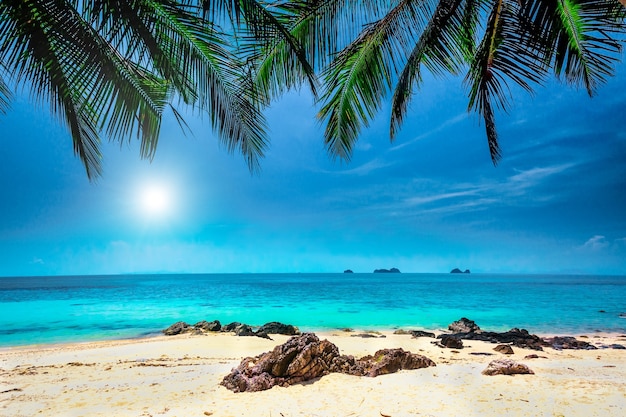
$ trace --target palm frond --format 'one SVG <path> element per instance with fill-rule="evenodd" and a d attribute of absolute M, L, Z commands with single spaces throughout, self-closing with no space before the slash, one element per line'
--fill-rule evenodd
<path fill-rule="evenodd" d="M 407 111 L 412 91 L 421 83 L 421 67 L 423 63 L 432 73 L 439 74 L 445 72 L 456 73 L 459 69 L 467 50 L 471 48 L 463 30 L 465 21 L 474 21 L 476 17 L 468 17 L 465 12 L 469 6 L 475 4 L 475 0 L 442 0 L 437 5 L 428 24 L 419 38 L 409 56 L 396 84 L 391 106 L 390 138 L 393 140 L 403 121 Z M 462 3 L 466 3 L 466 8 L 462 8 Z"/>
<path fill-rule="evenodd" d="M 547 68 L 544 64 L 546 51 L 535 47 L 535 38 L 529 35 L 527 21 L 521 17 L 519 3 L 499 0 L 494 2 L 487 21 L 485 35 L 476 52 L 465 80 L 470 87 L 468 110 L 474 109 L 483 117 L 491 157 L 494 164 L 501 158 L 501 152 L 495 122 L 495 108 L 507 111 L 511 94 L 509 83 L 511 82 L 529 92 L 533 93 L 533 86 L 542 83 L 547 73 Z"/>
<path fill-rule="evenodd" d="M 7 84 L 2 76 L 0 76 L 0 113 L 6 113 L 10 107 L 10 103 L 12 96 L 11 92 Z"/>
<path fill-rule="evenodd" d="M 398 59 L 402 59 L 406 48 L 411 44 L 414 34 L 409 28 L 419 28 L 423 23 L 425 14 L 424 5 L 409 1 L 402 1 L 380 20 L 365 27 L 357 39 L 337 55 L 334 60 L 323 73 L 326 84 L 326 90 L 321 100 L 325 103 L 318 114 L 318 118 L 327 121 L 325 133 L 325 143 L 331 155 L 349 160 L 353 146 L 362 128 L 368 126 L 370 120 L 378 110 L 383 97 L 390 89 L 394 71 L 399 65 Z"/>
<path fill-rule="evenodd" d="M 280 6 L 280 2 L 270 5 L 265 5 L 255 0 L 244 0 L 241 5 L 242 9 L 242 14 L 245 20 L 245 36 L 241 36 L 240 50 L 253 61 L 262 61 L 261 68 L 257 75 L 258 83 L 262 91 L 267 95 L 277 94 L 298 84 L 303 81 L 307 82 L 313 94 L 317 96 L 318 82 L 312 65 L 308 60 L 308 56 L 301 41 L 292 32 L 290 26 L 297 1 L 288 10 Z"/>
<path fill-rule="evenodd" d="M 229 151 L 240 150 L 252 171 L 256 171 L 267 144 L 265 120 L 261 112 L 261 104 L 250 71 L 230 47 L 228 35 L 217 31 L 212 27 L 207 27 L 206 22 L 191 14 L 183 11 L 173 3 L 162 7 L 162 21 L 169 26 L 160 36 L 171 41 L 161 40 L 163 44 L 171 43 L 170 49 L 180 58 L 174 60 L 178 65 L 177 72 L 184 75 L 198 97 L 193 105 L 208 113 L 213 127 Z"/>
<path fill-rule="evenodd" d="M 537 44 L 545 53 L 545 65 L 554 69 L 555 74 L 559 77 L 563 76 L 569 84 L 585 87 L 589 95 L 593 95 L 599 86 L 614 74 L 614 65 L 621 57 L 622 44 L 624 39 L 626 8 L 617 0 L 570 0 L 542 1 L 537 0 L 528 2 L 522 10 L 523 13 L 532 24 L 542 42 Z"/>

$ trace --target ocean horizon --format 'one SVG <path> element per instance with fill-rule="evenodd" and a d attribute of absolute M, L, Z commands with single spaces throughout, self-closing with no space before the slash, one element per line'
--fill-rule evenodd
<path fill-rule="evenodd" d="M 233 274 L 146 274 L 22 277 L 0 277 L 0 347 L 142 337 L 159 334 L 161 330 L 178 321 L 190 322 L 219 320 L 223 325 L 235 321 L 257 326 L 273 321 L 294 325 L 305 331 L 351 328 L 365 330 L 422 329 L 439 330 L 463 316 L 473 320 L 484 330 L 505 331 L 514 327 L 527 329 L 530 333 L 579 335 L 599 332 L 626 333 L 626 276 L 610 275 L 395 273 L 283 273 Z"/>

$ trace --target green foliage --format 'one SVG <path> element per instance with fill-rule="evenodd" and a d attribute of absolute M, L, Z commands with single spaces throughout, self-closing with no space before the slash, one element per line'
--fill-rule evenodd
<path fill-rule="evenodd" d="M 333 51 L 339 44 L 326 42 L 326 55 L 334 58 L 323 72 L 324 86 L 320 116 L 327 124 L 325 140 L 332 155 L 348 159 L 360 132 L 378 112 L 387 93 L 392 90 L 390 134 L 392 141 L 406 117 L 411 98 L 422 82 L 423 67 L 435 75 L 457 74 L 466 69 L 465 83 L 469 91 L 468 110 L 477 112 L 484 120 L 490 155 L 495 165 L 501 156 L 495 119 L 497 110 L 506 111 L 510 108 L 512 85 L 532 93 L 535 85 L 541 85 L 552 71 L 571 85 L 585 87 L 591 96 L 600 84 L 613 74 L 614 65 L 619 61 L 626 28 L 624 24 L 625 7 L 617 0 L 399 0 L 383 2 L 351 3 L 350 13 L 357 16 L 370 16 L 385 10 L 382 17 L 372 20 L 361 29 L 353 27 L 353 39 L 345 46 Z M 330 1 L 319 2 L 317 23 L 330 26 L 329 17 L 347 5 L 343 1 Z M 321 28 L 311 32 L 326 33 L 328 29 Z"/>
<path fill-rule="evenodd" d="M 137 137 L 141 142 L 141 155 L 151 159 L 156 151 L 163 112 L 170 109 L 184 127 L 185 123 L 177 106 L 187 106 L 209 115 L 213 128 L 228 151 L 242 153 L 252 171 L 256 170 L 268 142 L 263 109 L 287 90 L 307 84 L 320 103 L 319 118 L 326 124 L 325 143 L 330 155 L 348 160 L 361 132 L 379 112 L 387 95 L 391 93 L 390 138 L 394 140 L 408 114 L 408 108 L 421 84 L 424 70 L 439 76 L 465 74 L 469 110 L 483 118 L 491 157 L 495 165 L 501 154 L 496 126 L 496 112 L 509 110 L 514 86 L 530 92 L 552 74 L 592 94 L 611 75 L 620 55 L 626 27 L 624 23 L 626 8 L 616 0 L 277 0 L 1 0 L 0 5 L 0 113 L 8 111 L 13 88 L 26 88 L 36 100 L 48 103 L 52 112 L 66 125 L 90 179 L 101 174 L 99 145 L 103 137 L 122 142 Z"/>
<path fill-rule="evenodd" d="M 0 111 L 6 111 L 11 98 L 9 86 L 23 87 L 30 91 L 36 100 L 49 103 L 52 113 L 66 124 L 74 142 L 74 149 L 83 162 L 89 179 L 101 174 L 100 144 L 102 136 L 123 142 L 136 135 L 141 140 L 141 156 L 151 158 L 156 150 L 163 112 L 169 107 L 184 125 L 176 104 L 184 104 L 208 113 L 213 127 L 229 151 L 239 150 L 244 156 L 251 170 L 256 170 L 267 141 L 265 120 L 261 111 L 265 102 L 259 94 L 249 54 L 257 54 L 279 32 L 289 41 L 294 37 L 267 11 L 264 2 L 248 0 L 231 1 L 115 0 L 3 0 L 0 5 Z M 307 75 L 313 77 L 302 51 L 295 42 L 287 43 L 285 49 L 295 56 Z M 248 38 L 257 39 L 245 51 L 241 46 Z"/>

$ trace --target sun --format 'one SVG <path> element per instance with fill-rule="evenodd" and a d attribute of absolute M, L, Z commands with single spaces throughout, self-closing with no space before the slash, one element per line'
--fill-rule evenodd
<path fill-rule="evenodd" d="M 140 191 L 140 203 L 142 212 L 152 217 L 157 216 L 162 216 L 168 213 L 171 207 L 171 197 L 167 187 L 160 185 L 148 185 Z"/>

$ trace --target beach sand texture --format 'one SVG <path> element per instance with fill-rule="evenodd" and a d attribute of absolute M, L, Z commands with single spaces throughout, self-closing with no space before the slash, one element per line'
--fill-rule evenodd
<path fill-rule="evenodd" d="M 435 346 L 432 339 L 385 333 L 386 338 L 360 338 L 340 331 L 316 334 L 336 344 L 342 353 L 360 357 L 384 348 L 398 347 L 427 356 L 437 363 L 436 367 L 400 372 L 373 378 L 334 374 L 286 388 L 276 387 L 263 392 L 233 393 L 218 384 L 245 357 L 258 355 L 287 340 L 288 336 L 272 335 L 273 341 L 255 337 L 239 337 L 229 334 L 189 335 L 49 346 L 0 349 L 0 417 L 65 416 L 203 417 L 252 416 L 264 417 L 319 416 L 465 416 L 626 416 L 626 350 L 611 349 L 558 351 L 548 348 L 541 352 L 514 347 L 515 353 L 507 357 L 526 364 L 534 371 L 535 375 L 487 376 L 481 374 L 491 360 L 505 356 L 492 350 L 495 345 L 478 341 L 465 341 L 465 349 L 455 350 Z M 585 339 L 595 344 L 626 343 L 626 337 L 615 335 L 596 335 Z M 523 359 L 532 353 L 546 358 Z M 480 352 L 494 354 L 489 356 L 471 354 Z"/>

